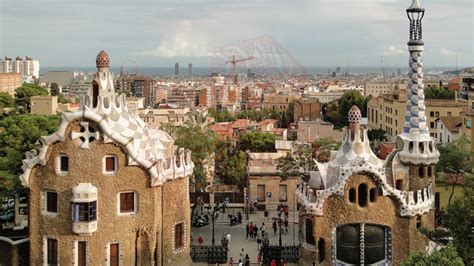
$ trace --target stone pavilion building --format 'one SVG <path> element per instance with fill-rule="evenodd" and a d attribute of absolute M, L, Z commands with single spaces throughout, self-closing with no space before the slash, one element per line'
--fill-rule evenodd
<path fill-rule="evenodd" d="M 189 179 L 193 169 L 190 152 L 175 147 L 173 139 L 165 132 L 148 127 L 136 114 L 129 113 L 124 96 L 115 93 L 113 76 L 109 69 L 109 57 L 105 51 L 101 51 L 96 58 L 97 72 L 87 96 L 83 97 L 79 111 L 62 113 L 62 121 L 57 132 L 40 139 L 41 149 L 28 152 L 23 164 L 22 184 L 29 189 L 29 219 L 30 263 L 35 265 L 189 265 L 190 232 Z"/>
<path fill-rule="evenodd" d="M 408 43 L 410 69 L 406 109 L 403 133 L 397 135 L 396 148 L 385 160 L 378 159 L 370 148 L 366 129 L 360 125 L 361 113 L 357 107 L 352 107 L 348 115 L 349 125 L 340 148 L 327 163 L 317 163 L 319 171 L 306 182 L 301 182 L 296 192 L 299 205 L 299 215 L 302 264 L 307 265 L 315 261 L 323 265 L 398 265 L 414 251 L 426 251 L 429 239 L 421 233 L 420 228 L 434 229 L 434 207 L 435 165 L 438 161 L 439 153 L 436 148 L 436 140 L 429 135 L 426 120 L 423 85 L 422 62 L 423 47 L 421 21 L 425 11 L 420 5 L 418 0 L 413 0 L 412 5 L 406 10 L 410 21 L 410 39 Z"/>

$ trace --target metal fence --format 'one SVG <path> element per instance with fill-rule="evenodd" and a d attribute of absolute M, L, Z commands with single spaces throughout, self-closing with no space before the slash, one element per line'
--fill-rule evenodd
<path fill-rule="evenodd" d="M 278 266 L 280 261 L 282 258 L 285 263 L 297 263 L 299 259 L 299 245 L 283 246 L 274 245 L 271 245 L 267 246 L 262 246 L 263 265 L 270 265 L 271 261 L 274 259 L 277 263 Z"/>
<path fill-rule="evenodd" d="M 193 262 L 202 262 L 211 264 L 215 264 L 218 263 L 223 264 L 227 263 L 227 246 L 203 246 L 191 245 L 191 249 L 190 251 L 191 257 Z"/>

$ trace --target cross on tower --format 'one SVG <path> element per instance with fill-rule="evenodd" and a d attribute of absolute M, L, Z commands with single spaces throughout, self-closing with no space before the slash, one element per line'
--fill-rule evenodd
<path fill-rule="evenodd" d="M 83 142 L 82 143 L 79 148 L 85 149 L 89 149 L 89 143 L 93 141 L 95 139 L 99 140 L 99 133 L 94 130 L 93 128 L 89 127 L 89 122 L 80 122 L 81 128 L 80 132 L 72 132 L 71 134 L 71 138 L 74 139 L 81 138 L 79 139 Z"/>

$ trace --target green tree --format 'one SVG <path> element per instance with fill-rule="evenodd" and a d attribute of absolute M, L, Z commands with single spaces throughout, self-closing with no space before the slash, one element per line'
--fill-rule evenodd
<path fill-rule="evenodd" d="M 14 106 L 14 100 L 12 96 L 5 92 L 0 92 L 0 109 L 12 107 Z"/>
<path fill-rule="evenodd" d="M 24 84 L 15 90 L 15 103 L 17 107 L 22 107 L 24 111 L 30 112 L 31 110 L 31 99 L 29 99 L 33 96 L 40 95 L 48 95 L 48 91 L 35 84 Z"/>
<path fill-rule="evenodd" d="M 284 181 L 289 177 L 294 176 L 298 176 L 303 178 L 308 177 L 310 171 L 318 170 L 313 157 L 314 154 L 311 145 L 307 144 L 297 144 L 293 145 L 294 154 L 289 153 L 284 157 L 278 159 L 277 164 L 277 168 L 280 172 L 280 176 Z"/>
<path fill-rule="evenodd" d="M 336 141 L 331 138 L 322 138 L 317 140 L 312 143 L 313 156 L 311 157 L 315 158 L 319 162 L 325 162 L 329 161 L 331 152 L 331 150 L 336 150 L 340 146 L 340 142 Z"/>
<path fill-rule="evenodd" d="M 215 154 L 216 154 L 215 158 L 216 176 L 220 178 L 225 184 L 232 184 L 241 186 L 245 185 L 246 177 L 247 157 L 245 152 L 238 150 L 234 149 L 231 142 L 227 140 L 228 141 L 219 141 L 216 146 Z"/>
<path fill-rule="evenodd" d="M 242 151 L 247 152 L 245 151 L 258 152 L 275 152 L 275 143 L 276 139 L 274 134 L 269 133 L 257 131 L 253 131 L 240 136 L 240 137 L 237 143 L 237 148 Z"/>
<path fill-rule="evenodd" d="M 453 195 L 455 186 L 461 179 L 465 174 L 470 172 L 472 167 L 471 163 L 471 159 L 473 155 L 470 149 L 470 143 L 469 139 L 464 136 L 456 141 L 451 142 L 445 145 L 438 145 L 438 149 L 440 153 L 440 157 L 437 166 L 437 172 L 442 173 L 441 176 L 445 181 L 449 181 L 445 178 L 449 178 L 452 184 L 451 194 L 448 201 L 448 205 L 450 203 Z"/>
<path fill-rule="evenodd" d="M 347 92 L 340 98 L 339 103 L 339 112 L 342 116 L 344 124 L 345 125 L 347 125 L 347 116 L 349 111 L 351 107 L 355 105 L 356 106 L 361 110 L 362 114 L 362 116 L 366 116 L 366 110 L 367 110 L 366 106 L 367 102 L 366 100 L 360 92 L 355 90 L 352 90 Z"/>
<path fill-rule="evenodd" d="M 192 127 L 188 127 L 180 126 L 182 127 L 177 127 L 175 135 L 175 144 L 180 147 L 186 148 L 191 150 L 192 160 L 195 165 L 194 170 L 195 179 L 197 184 L 201 186 L 205 184 L 206 180 L 205 171 L 206 166 L 208 165 L 213 158 L 216 144 L 217 140 L 217 137 L 214 132 L 198 126 Z"/>
<path fill-rule="evenodd" d="M 71 103 L 71 99 L 70 101 L 69 99 L 65 97 L 63 93 L 59 93 L 58 96 L 58 102 L 62 104 Z"/>
<path fill-rule="evenodd" d="M 387 141 L 387 134 L 385 130 L 381 129 L 369 129 L 367 133 L 370 141 L 377 141 L 381 142 L 383 141 Z"/>
<path fill-rule="evenodd" d="M 420 266 L 443 266 L 445 265 L 460 266 L 464 265 L 463 261 L 456 251 L 456 249 L 450 244 L 445 247 L 439 250 L 433 252 L 429 255 L 426 255 L 420 252 L 416 252 L 412 254 L 402 262 L 401 266 L 409 266 L 413 265 Z"/>
<path fill-rule="evenodd" d="M 4 117 L 0 122 L 0 128 L 4 129 L 0 137 L 0 190 L 4 193 L 11 192 L 20 189 L 18 176 L 22 173 L 21 169 L 22 161 L 25 157 L 26 152 L 38 147 L 37 141 L 41 136 L 45 136 L 51 134 L 56 131 L 60 123 L 60 115 L 47 116 L 28 114 L 15 115 Z"/>
<path fill-rule="evenodd" d="M 455 92 L 444 88 L 440 88 L 439 86 L 433 86 L 429 87 L 424 90 L 426 100 L 427 99 L 455 99 Z"/>
<path fill-rule="evenodd" d="M 458 253 L 466 264 L 470 264 L 474 259 L 474 241 L 472 232 L 472 228 L 474 219 L 474 185 L 473 181 L 474 177 L 473 174 L 464 176 L 463 196 L 454 200 L 454 202 L 448 205 L 446 215 L 443 220 L 443 224 L 450 232 L 453 238 L 453 243 Z"/>
<path fill-rule="evenodd" d="M 50 90 L 50 95 L 53 96 L 58 96 L 60 92 L 59 87 L 57 83 L 51 83 Z"/>

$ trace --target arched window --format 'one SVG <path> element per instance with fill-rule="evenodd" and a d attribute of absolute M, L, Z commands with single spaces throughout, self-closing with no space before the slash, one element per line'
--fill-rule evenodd
<path fill-rule="evenodd" d="M 419 151 L 422 153 L 424 153 L 424 144 L 425 143 L 421 142 L 419 144 Z"/>
<path fill-rule="evenodd" d="M 362 183 L 362 184 L 359 185 L 358 190 L 358 200 L 359 206 L 364 207 L 367 205 L 367 185 Z"/>
<path fill-rule="evenodd" d="M 371 188 L 369 194 L 370 202 L 375 202 L 375 201 L 377 197 L 377 189 L 375 188 Z"/>
<path fill-rule="evenodd" d="M 425 176 L 425 170 L 424 166 L 419 166 L 419 176 L 420 178 L 424 178 Z"/>
<path fill-rule="evenodd" d="M 315 245 L 315 241 L 313 233 L 313 223 L 311 219 L 306 219 L 305 222 L 305 235 L 306 243 L 313 245 Z"/>
<path fill-rule="evenodd" d="M 349 193 L 349 200 L 352 204 L 353 203 L 356 201 L 356 192 L 354 188 L 350 188 Z"/>
<path fill-rule="evenodd" d="M 421 226 L 421 216 L 417 215 L 419 216 L 416 216 L 416 228 L 420 228 Z"/>
<path fill-rule="evenodd" d="M 428 176 L 431 177 L 433 176 L 433 166 L 428 166 Z"/>
<path fill-rule="evenodd" d="M 320 238 L 318 241 L 318 248 L 319 258 L 318 260 L 320 263 L 324 261 L 325 259 L 325 243 L 324 239 Z"/>
<path fill-rule="evenodd" d="M 410 153 L 414 151 L 413 150 L 414 145 L 412 141 L 410 141 L 409 144 L 409 151 Z"/>
<path fill-rule="evenodd" d="M 418 194 L 417 196 L 417 191 L 414 191 L 413 197 L 414 199 L 415 204 L 417 204 L 418 200 L 418 196 L 417 198 Z"/>

